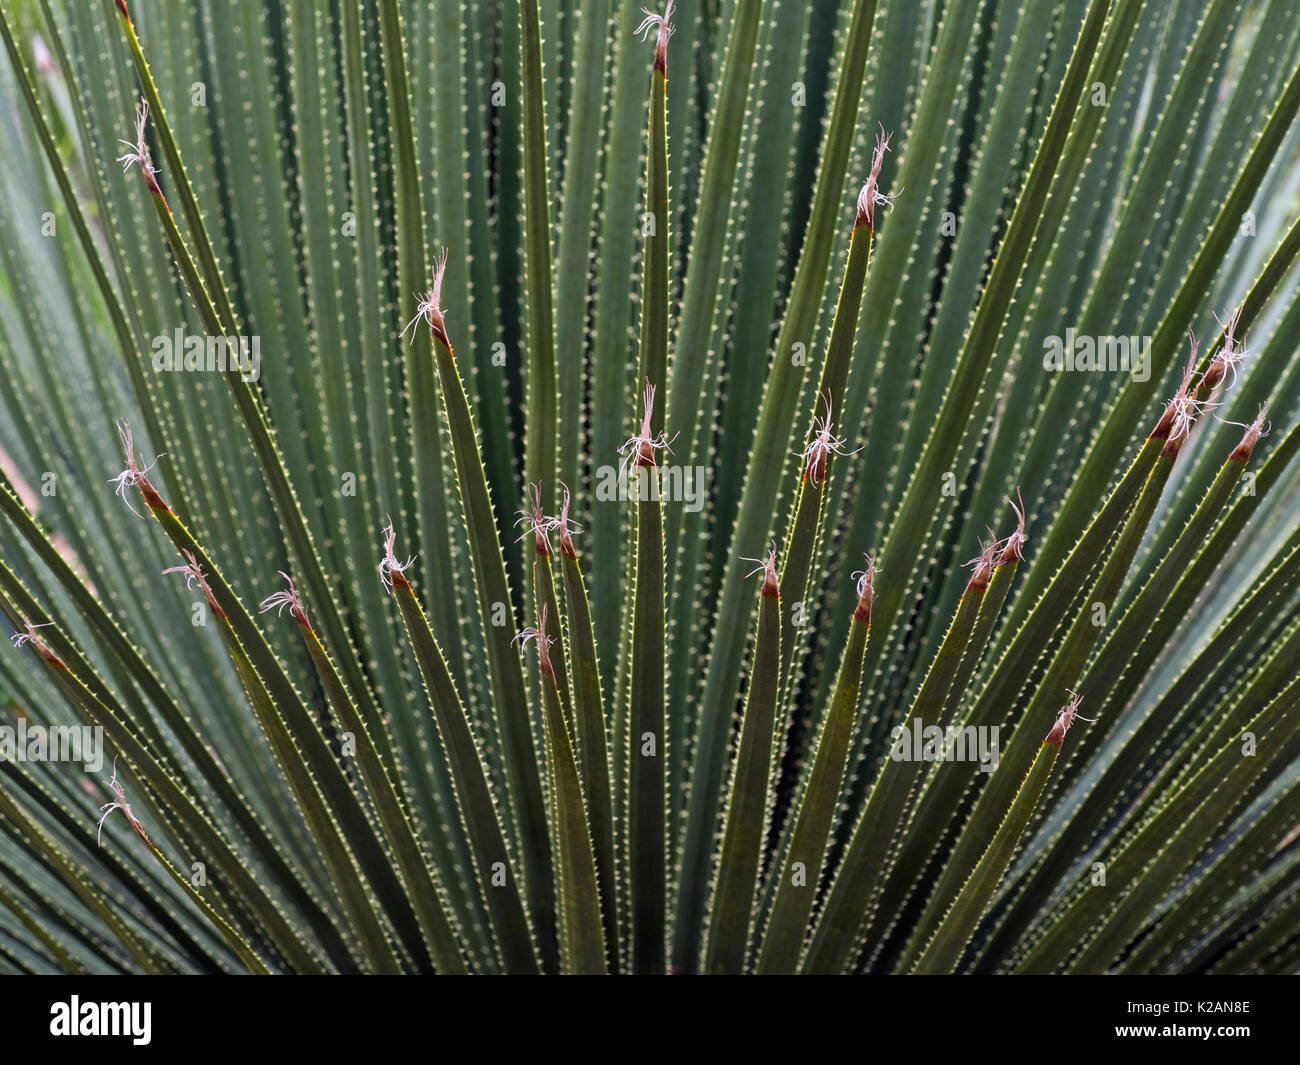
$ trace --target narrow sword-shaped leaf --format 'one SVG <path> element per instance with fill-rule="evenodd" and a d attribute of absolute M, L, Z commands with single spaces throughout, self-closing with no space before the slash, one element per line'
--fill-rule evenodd
<path fill-rule="evenodd" d="M 730 287 L 731 271 L 726 269 L 729 237 L 734 241 L 739 234 L 730 232 L 737 207 L 719 211 L 718 206 L 732 196 L 760 26 L 764 9 L 763 0 L 738 0 L 732 7 L 718 94 L 710 125 L 688 262 L 679 321 L 673 342 L 674 354 L 666 399 L 668 415 L 681 434 L 684 454 L 695 456 L 697 424 L 702 413 L 698 400 L 709 362 L 721 356 L 710 347 L 714 317 L 722 312 L 722 296 Z M 674 547 L 680 519 L 669 522 L 669 546 Z"/>
<path fill-rule="evenodd" d="M 889 138 L 882 133 L 877 139 L 871 174 L 859 196 L 849 243 L 849 251 L 808 433 L 800 485 L 787 522 L 781 580 L 786 593 L 782 613 L 781 705 L 786 706 L 799 640 L 794 610 L 806 611 L 810 575 L 817 552 L 825 506 L 829 459 L 834 455 L 843 454 L 842 443 L 836 436 L 836 414 L 842 403 L 854 348 L 860 310 L 875 233 L 875 212 L 889 200 L 878 192 L 877 179 Z M 816 410 L 818 401 L 825 406 L 820 420 Z"/>
<path fill-rule="evenodd" d="M 870 633 L 871 604 L 874 594 L 871 560 L 859 583 L 859 598 L 829 706 L 815 739 L 813 764 L 797 800 L 786 857 L 777 874 L 776 892 L 756 966 L 757 973 L 795 973 L 806 936 L 847 764 L 854 729 L 864 653 Z"/>
<path fill-rule="evenodd" d="M 665 966 L 666 913 L 664 888 L 667 873 L 666 774 L 667 737 L 665 712 L 664 557 L 661 503 L 654 483 L 659 471 L 652 456 L 644 466 L 639 444 L 635 461 L 635 491 L 646 496 L 636 503 L 636 542 L 629 672 L 627 731 L 627 790 L 628 872 L 631 904 L 633 972 L 661 973 Z"/>
<path fill-rule="evenodd" d="M 1160 499 L 1187 431 L 1176 428 L 1153 435 L 1155 440 L 1165 439 L 1160 456 L 1101 571 L 1075 615 L 1063 640 L 1057 646 L 1020 721 L 1013 723 L 1010 743 L 1004 742 L 999 766 L 978 797 L 911 939 L 912 948 L 904 954 L 904 965 L 942 918 L 942 914 L 961 887 L 993 830 L 990 821 L 1009 799 L 1011 775 L 1025 772 L 1035 756 L 1027 751 L 1029 735 L 1024 724 L 1041 716 L 1050 691 L 1074 684 L 1100 633 L 1093 621 L 1096 604 L 1109 611 Z"/>
<path fill-rule="evenodd" d="M 281 516 L 288 539 L 305 577 L 313 600 L 317 602 L 327 631 L 343 665 L 355 696 L 365 708 L 374 731 L 379 732 L 380 714 L 370 687 L 361 670 L 353 643 L 344 630 L 330 584 L 327 580 L 287 470 L 280 455 L 260 396 L 236 366 L 231 365 L 224 375 L 230 385 Z M 214 335 L 238 334 L 233 314 L 224 318 L 212 304 L 160 187 L 143 158 L 140 166 L 158 217 L 179 268 L 204 323 Z M 150 501 L 150 507 L 170 534 L 183 529 L 170 507 L 155 508 Z M 159 128 L 167 140 L 165 121 Z M 238 616 L 245 617 L 242 607 Z"/>
<path fill-rule="evenodd" d="M 524 882 L 532 918 L 547 963 L 554 960 L 554 898 L 545 808 L 535 752 L 520 661 L 511 644 L 512 636 L 507 625 L 493 625 L 493 613 L 503 608 L 511 614 L 513 603 L 477 436 L 458 365 L 446 329 L 439 298 L 441 277 L 447 263 L 444 255 L 434 273 L 434 286 L 420 307 L 432 335 L 444 409 L 449 422 L 464 519 L 467 527 L 492 680 L 493 705 L 509 771 L 507 797 L 519 830 Z"/>
<path fill-rule="evenodd" d="M 447 757 L 464 828 L 471 842 L 476 869 L 481 882 L 503 964 L 509 973 L 530 973 L 538 971 L 538 958 L 523 901 L 523 889 L 510 853 L 479 746 L 425 614 L 400 566 L 387 568 L 387 576 L 414 650 Z M 521 698 L 515 709 L 521 713 L 525 707 Z"/>
<path fill-rule="evenodd" d="M 1088 692 L 1097 712 L 1105 722 L 1117 685 L 1129 694 L 1138 681 L 1127 681 L 1131 664 L 1140 660 L 1150 628 L 1173 607 L 1170 597 L 1188 575 L 1188 568 L 1241 479 L 1250 455 L 1250 449 L 1238 447 L 1226 461 L 1182 532 L 1141 592 L 1113 629 L 1081 680 L 1080 689 Z M 1091 811 L 1081 807 L 1059 835 L 1054 837 L 1046 854 L 1038 860 L 1030 882 L 999 922 L 1007 935 L 1038 908 L 1075 856 L 1081 841 L 1096 823 Z M 1130 756 L 1121 751 L 1090 790 L 1110 795 L 1108 780 L 1123 777 Z M 1087 759 L 1111 731 L 1101 726 L 1082 738 L 1070 760 Z M 1142 724 L 1140 735 L 1150 735 L 1165 717 L 1159 713 Z M 988 950 L 995 954 L 1006 944 L 1000 931 L 990 943 Z M 1165 619 L 1171 628 L 1182 618 L 1177 611 Z M 1147 749 L 1135 735 L 1133 751 Z M 1123 706 L 1127 698 L 1114 701 L 1116 711 Z M 1161 701 L 1158 705 L 1173 708 L 1178 703 Z"/>
<path fill-rule="evenodd" d="M 548 606 L 539 596 L 536 600 L 539 620 L 537 628 L 523 630 L 524 642 L 535 642 L 542 676 L 545 729 L 548 745 L 549 789 L 555 847 L 561 959 L 563 972 L 579 974 L 599 974 L 605 972 L 605 952 L 599 887 L 584 795 L 570 726 L 565 713 L 549 647 L 557 640 L 546 633 Z"/>
<path fill-rule="evenodd" d="M 863 924 L 871 921 L 875 897 L 906 819 L 909 801 L 923 768 L 922 751 L 914 749 L 916 739 L 930 729 L 941 729 L 949 686 L 961 660 L 982 605 L 993 572 L 996 544 L 991 544 L 979 559 L 941 646 L 910 709 L 891 735 L 891 748 L 853 826 L 852 835 L 817 922 L 803 967 L 804 971 L 830 973 L 841 971 L 853 961 L 864 934 Z"/>
<path fill-rule="evenodd" d="M 1154 901 L 1165 895 L 1211 835 L 1232 813 L 1248 786 L 1267 771 L 1300 728 L 1300 715 L 1294 713 L 1300 678 L 1293 679 L 1246 727 L 1263 741 L 1259 752 L 1245 755 L 1237 738 L 1230 741 L 1137 832 L 1112 851 L 1106 860 L 1108 882 L 1117 890 L 1085 890 L 1077 894 L 1047 931 L 1029 948 L 1016 967 L 1018 972 L 1045 972 L 1063 965 L 1072 972 L 1103 972 L 1137 931 Z"/>
<path fill-rule="evenodd" d="M 525 281 L 529 349 L 525 441 L 525 479 L 531 483 L 553 482 L 557 451 L 557 404 L 553 308 L 550 202 L 547 175 L 547 134 L 541 30 L 538 0 L 519 0 L 522 78 L 525 244 Z"/>
<path fill-rule="evenodd" d="M 609 726 L 605 714 L 596 644 L 584 577 L 567 525 L 568 495 L 566 490 L 560 530 L 560 545 L 568 625 L 570 659 L 572 665 L 575 730 L 598 875 L 605 940 L 610 973 L 617 973 L 619 964 L 619 923 L 613 801 L 609 755 Z"/>
<path fill-rule="evenodd" d="M 950 973 L 959 962 L 964 948 L 1015 854 L 1021 837 L 1054 766 L 1078 706 L 1077 699 L 1066 707 L 1045 739 L 992 840 L 912 970 L 916 974 Z"/>
<path fill-rule="evenodd" d="M 667 51 L 673 2 L 669 0 L 663 16 L 648 16 L 642 27 L 657 32 L 650 84 L 647 207 L 654 225 L 645 241 L 639 367 L 646 385 L 641 432 L 624 446 L 629 449 L 625 476 L 634 481 L 637 496 L 634 599 L 628 678 L 628 843 L 632 930 L 632 968 L 635 973 L 662 973 L 666 954 L 667 801 L 666 788 L 669 737 L 666 729 L 665 580 L 662 503 L 656 451 L 666 451 L 664 403 L 654 404 L 656 386 L 662 388 L 667 376 L 669 252 L 668 201 L 668 159 L 666 133 Z"/>
<path fill-rule="evenodd" d="M 794 344 L 810 345 L 824 285 L 858 111 L 876 7 L 875 0 L 855 0 L 844 46 L 844 53 L 816 183 L 813 211 L 799 256 L 789 302 L 780 329 L 764 395 L 754 447 L 748 461 L 738 513 L 728 541 L 734 546 L 740 537 L 765 539 L 770 530 L 799 396 L 802 367 L 794 365 Z M 694 964 L 698 955 L 710 866 L 710 843 L 716 831 L 726 766 L 725 751 L 745 646 L 743 627 L 727 624 L 714 629 L 693 749 L 695 758 L 687 816 L 681 843 L 682 861 L 674 927 L 673 962 L 681 970 Z M 729 566 L 718 601 L 719 616 L 734 617 L 744 613 L 745 589 L 738 570 Z M 724 558 L 738 553 L 729 547 Z"/>
<path fill-rule="evenodd" d="M 264 923 L 263 927 L 279 950 L 308 972 L 322 972 L 321 963 L 302 938 L 282 914 L 230 845 L 174 778 L 153 759 L 127 724 L 117 717 L 39 640 L 30 640 L 32 647 L 60 687 L 76 705 L 81 707 L 93 724 L 102 727 L 131 764 L 149 779 L 151 786 L 177 817 L 185 819 L 187 825 L 205 845 L 205 851 L 231 880 Z"/>
<path fill-rule="evenodd" d="M 393 780 L 329 655 L 309 621 L 287 577 L 288 590 L 263 602 L 263 610 L 288 607 L 306 645 L 330 703 L 342 726 L 355 737 L 358 762 L 404 881 L 433 963 L 439 973 L 463 974 L 466 970 L 454 927 L 446 913 L 444 890 L 436 871 L 425 855 Z"/>
<path fill-rule="evenodd" d="M 372 895 L 361 865 L 330 804 L 322 792 L 303 753 L 276 706 L 266 686 L 222 608 L 211 591 L 199 564 L 191 554 L 187 582 L 191 575 L 198 581 L 224 644 L 244 686 L 258 720 L 291 787 L 300 810 L 322 852 L 332 882 L 360 943 L 367 965 L 380 972 L 398 973 L 401 967 L 380 914 L 379 900 Z"/>
<path fill-rule="evenodd" d="M 335 839 L 336 845 L 323 851 L 323 858 L 334 865 L 334 877 L 352 887 L 347 871 L 359 882 L 372 883 L 384 907 L 399 914 L 410 914 L 410 903 L 358 795 L 323 736 L 316 718 L 308 709 L 255 622 L 206 551 L 149 482 L 129 450 L 130 434 L 124 431 L 123 441 L 128 447 L 128 467 L 143 501 L 188 565 L 175 568 L 184 571 L 188 583 L 197 580 L 210 613 L 218 619 L 218 631 L 256 713 L 260 725 L 281 766 L 302 813 L 318 839 Z M 372 948 L 383 954 L 377 927 L 372 927 Z"/>
<path fill-rule="evenodd" d="M 743 970 L 748 952 L 761 859 L 772 802 L 782 723 L 776 712 L 780 680 L 780 594 L 776 570 L 776 547 L 760 566 L 764 575 L 759 595 L 756 646 L 732 769 L 704 950 L 703 972 L 737 974 Z"/>
<path fill-rule="evenodd" d="M 605 104 L 606 44 L 611 0 L 587 0 L 577 6 L 578 24 L 573 45 L 573 80 L 567 127 L 567 138 L 555 280 L 555 344 L 559 390 L 559 479 L 566 484 L 580 486 L 584 463 L 583 384 L 587 378 L 587 322 L 591 276 L 592 237 L 600 171 L 598 158 L 601 141 L 602 108 Z"/>

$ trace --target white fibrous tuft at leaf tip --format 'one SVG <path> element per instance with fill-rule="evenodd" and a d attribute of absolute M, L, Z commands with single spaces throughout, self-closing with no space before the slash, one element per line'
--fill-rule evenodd
<path fill-rule="evenodd" d="M 986 587 L 996 564 L 997 555 L 1001 543 L 990 528 L 988 540 L 980 540 L 980 554 L 975 558 L 968 561 L 963 565 L 974 569 L 968 583 L 968 590 L 982 589 Z"/>
<path fill-rule="evenodd" d="M 1076 719 L 1094 723 L 1096 719 L 1083 716 L 1077 712 L 1083 700 L 1083 696 L 1067 688 L 1070 699 L 1066 706 L 1060 711 L 1056 720 L 1044 743 L 1051 743 L 1060 750 L 1064 737 Z"/>
<path fill-rule="evenodd" d="M 822 394 L 826 408 L 824 416 L 814 416 L 812 425 L 805 437 L 808 442 L 801 455 L 804 461 L 804 479 L 819 485 L 826 480 L 828 457 L 833 454 L 844 457 L 856 454 L 862 447 L 849 451 L 845 450 L 845 441 L 833 435 L 834 425 L 831 396 L 827 393 Z"/>
<path fill-rule="evenodd" d="M 620 468 L 620 480 L 626 475 L 629 468 L 634 464 L 644 467 L 653 467 L 657 465 L 655 453 L 659 451 L 671 452 L 671 442 L 677 437 L 668 438 L 662 433 L 654 436 L 651 425 L 656 388 L 647 380 L 643 395 L 643 414 L 640 431 L 629 439 L 619 448 L 619 452 L 624 458 Z"/>
<path fill-rule="evenodd" d="M 874 577 L 877 570 L 875 558 L 870 555 L 863 555 L 867 563 L 867 569 L 851 573 L 851 579 L 856 581 L 856 589 L 859 596 L 863 595 L 868 589 L 873 589 L 874 583 Z"/>
<path fill-rule="evenodd" d="M 97 844 L 102 846 L 102 826 L 105 820 L 116 810 L 121 810 L 133 829 L 147 844 L 149 841 L 142 824 L 133 812 L 131 805 L 126 800 L 124 787 L 118 781 L 116 775 L 116 757 L 112 777 L 107 783 L 110 789 L 116 796 L 116 800 L 99 807 L 103 813 L 97 825 Z"/>
<path fill-rule="evenodd" d="M 561 482 L 562 492 L 562 503 L 560 515 L 558 521 L 558 527 L 560 535 L 561 550 L 572 559 L 576 559 L 576 553 L 574 549 L 570 533 L 571 526 L 569 517 L 570 501 L 570 489 Z M 581 526 L 574 522 L 571 528 L 576 531 L 581 531 Z"/>
<path fill-rule="evenodd" d="M 1260 404 L 1256 419 L 1248 425 L 1230 421 L 1223 423 L 1238 426 L 1244 430 L 1244 434 L 1241 440 L 1229 457 L 1243 462 L 1250 460 L 1254 447 L 1260 438 L 1267 436 L 1271 430 L 1271 424 L 1266 424 L 1265 420 L 1269 404 L 1265 402 Z"/>
<path fill-rule="evenodd" d="M 1010 496 L 1005 497 L 1006 502 L 1011 506 L 1018 520 L 1018 528 L 1002 542 L 1002 552 L 996 565 L 1003 565 L 1013 561 L 1018 562 L 1023 559 L 1023 548 L 1027 540 L 1026 531 L 1026 515 L 1019 486 L 1017 486 L 1017 498 L 1018 502 L 1011 500 Z"/>
<path fill-rule="evenodd" d="M 869 621 L 874 597 L 874 579 L 878 569 L 874 555 L 865 554 L 866 569 L 852 573 L 850 578 L 856 581 L 856 588 L 858 596 L 858 602 L 855 608 L 854 617 L 860 621 Z"/>
<path fill-rule="evenodd" d="M 115 160 L 123 164 L 123 173 L 133 165 L 138 165 L 143 173 L 150 179 L 159 172 L 152 164 L 145 134 L 148 116 L 148 104 L 142 97 L 136 108 L 136 137 L 134 142 L 119 138 L 119 142 L 131 150 Z"/>
<path fill-rule="evenodd" d="M 404 562 L 399 563 L 394 553 L 396 533 L 390 517 L 383 531 L 385 540 L 384 545 L 385 554 L 378 567 L 379 574 L 384 585 L 390 592 L 395 585 L 393 579 L 395 575 L 402 586 L 410 586 L 403 574 L 413 563 L 416 556 L 411 556 Z"/>
<path fill-rule="evenodd" d="M 34 624 L 26 619 L 21 618 L 26 631 L 16 632 L 10 637 L 12 645 L 16 648 L 20 648 L 29 643 L 40 653 L 44 656 L 48 656 L 48 648 L 35 631 L 37 628 L 52 626 L 53 622 Z"/>
<path fill-rule="evenodd" d="M 116 485 L 114 494 L 119 496 L 132 512 L 139 517 L 144 517 L 134 508 L 125 491 L 132 486 L 152 491 L 146 476 L 165 453 L 160 453 L 147 465 L 141 465 L 142 459 L 134 449 L 133 442 L 133 434 L 130 424 L 124 420 L 118 420 L 117 430 L 126 458 L 126 469 L 107 481 Z"/>
<path fill-rule="evenodd" d="M 171 567 L 162 571 L 163 576 L 174 573 L 184 573 L 186 580 L 186 588 L 191 588 L 197 583 L 205 601 L 211 609 L 223 616 L 221 609 L 217 603 L 203 571 L 194 554 L 187 550 L 182 552 L 182 556 L 187 560 L 185 565 Z"/>
<path fill-rule="evenodd" d="M 643 7 L 644 19 L 633 32 L 644 41 L 649 39 L 650 32 L 657 32 L 655 59 L 655 68 L 666 73 L 666 55 L 668 39 L 675 33 L 676 29 L 670 22 L 675 0 L 669 0 L 662 16 Z"/>
<path fill-rule="evenodd" d="M 1152 436 L 1165 438 L 1168 442 L 1168 448 L 1175 453 L 1188 437 L 1197 418 L 1204 414 L 1217 408 L 1219 404 L 1196 398 L 1199 387 L 1204 381 L 1194 384 L 1198 350 L 1198 342 L 1193 332 L 1189 329 L 1190 350 L 1188 366 L 1179 388 L 1170 401 Z"/>
<path fill-rule="evenodd" d="M 1220 404 L 1198 399 L 1192 394 L 1184 394 L 1175 397 L 1171 402 L 1172 416 L 1168 438 L 1171 444 L 1178 444 L 1187 439 L 1197 419 L 1202 415 L 1218 408 Z"/>
<path fill-rule="evenodd" d="M 1237 366 L 1251 354 L 1236 334 L 1244 304 L 1238 306 L 1226 323 L 1214 315 L 1224 333 L 1222 346 L 1213 357 L 1201 386 L 1211 389 L 1218 386 L 1230 373 L 1231 379 L 1228 387 L 1235 387 L 1237 380 Z"/>
<path fill-rule="evenodd" d="M 515 527 L 523 526 L 523 531 L 515 542 L 523 541 L 530 533 L 535 537 L 535 547 L 538 555 L 550 555 L 549 533 L 561 527 L 561 519 L 544 515 L 540 480 L 537 484 L 529 484 L 526 496 L 531 495 L 531 502 L 517 512 L 520 516 L 515 523 Z"/>
<path fill-rule="evenodd" d="M 875 211 L 878 206 L 884 206 L 891 211 L 894 199 L 901 193 L 901 189 L 889 194 L 882 193 L 879 188 L 879 178 L 885 153 L 889 150 L 889 144 L 893 134 L 886 134 L 882 125 L 876 137 L 876 143 L 868 177 L 859 195 L 855 225 L 866 224 L 874 233 L 875 225 Z"/>
<path fill-rule="evenodd" d="M 529 626 L 522 630 L 513 638 L 512 642 L 518 642 L 522 651 L 531 642 L 535 642 L 538 648 L 539 666 L 544 673 L 553 675 L 553 669 L 549 655 L 549 649 L 556 641 L 555 637 L 547 635 L 546 630 L 548 615 L 548 604 L 543 604 L 540 611 L 539 623 L 537 627 Z"/>
<path fill-rule="evenodd" d="M 754 558 L 741 556 L 741 560 L 755 563 L 756 567 L 746 574 L 747 579 L 760 572 L 764 572 L 764 578 L 762 594 L 769 597 L 779 597 L 779 587 L 776 564 L 777 548 L 773 539 L 767 556 L 760 558 Z"/>
<path fill-rule="evenodd" d="M 284 608 L 289 607 L 292 617 L 301 622 L 306 622 L 306 615 L 299 598 L 292 578 L 283 571 L 277 571 L 281 577 L 285 580 L 287 587 L 265 598 L 260 605 L 259 613 L 264 613 L 275 608 L 279 617 L 282 613 Z"/>
<path fill-rule="evenodd" d="M 414 343 L 416 326 L 423 320 L 434 334 L 445 344 L 449 345 L 445 325 L 445 312 L 442 308 L 441 289 L 448 261 L 448 251 L 445 247 L 434 260 L 432 287 L 425 293 L 415 293 L 417 304 L 416 313 L 399 334 L 404 337 L 409 330 L 411 334 L 410 343 Z"/>

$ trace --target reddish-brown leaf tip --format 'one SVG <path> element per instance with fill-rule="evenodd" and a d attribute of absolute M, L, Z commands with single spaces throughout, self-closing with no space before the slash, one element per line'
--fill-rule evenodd
<path fill-rule="evenodd" d="M 286 588 L 269 596 L 261 602 L 259 612 L 264 613 L 275 608 L 278 616 L 288 606 L 291 615 L 303 629 L 310 631 L 311 628 L 291 577 L 283 571 L 277 571 L 286 583 Z"/>
<path fill-rule="evenodd" d="M 1215 317 L 1223 331 L 1223 340 L 1221 348 L 1215 353 L 1202 379 L 1200 387 L 1208 391 L 1213 390 L 1230 374 L 1232 384 L 1236 384 L 1237 376 L 1236 366 L 1250 355 L 1237 333 L 1244 304 L 1238 305 L 1225 324 L 1216 313 Z"/>
<path fill-rule="evenodd" d="M 151 463 L 141 465 L 143 460 L 134 448 L 131 425 L 123 419 L 117 422 L 117 430 L 126 459 L 126 468 L 108 481 L 116 485 L 115 492 L 137 516 L 143 517 L 132 505 L 126 491 L 132 487 L 138 488 L 148 506 L 155 511 L 166 512 L 170 509 L 154 489 L 147 477 L 147 473 L 152 470 L 164 453 L 159 453 Z"/>
<path fill-rule="evenodd" d="M 194 553 L 185 550 L 180 553 L 186 561 L 186 565 L 171 567 L 162 571 L 164 575 L 174 573 L 180 573 L 185 575 L 187 588 L 192 587 L 196 582 L 209 609 L 217 616 L 225 620 L 226 614 L 217 602 L 205 574 Z"/>
<path fill-rule="evenodd" d="M 819 487 L 826 481 L 829 456 L 833 454 L 844 457 L 857 453 L 861 448 L 851 451 L 845 450 L 845 441 L 834 435 L 835 423 L 830 392 L 822 392 L 822 398 L 825 404 L 825 413 L 820 416 L 814 415 L 811 426 L 805 437 L 807 441 L 803 454 L 803 481 L 809 481 Z"/>
<path fill-rule="evenodd" d="M 142 479 L 139 486 L 145 502 L 152 510 L 169 513 L 170 509 L 168 505 L 147 480 Z"/>
<path fill-rule="evenodd" d="M 555 643 L 555 638 L 547 635 L 546 630 L 548 615 L 548 605 L 543 602 L 539 617 L 539 623 L 537 627 L 528 627 L 518 633 L 512 642 L 520 643 L 521 648 L 526 647 L 529 642 L 537 643 L 539 661 L 539 668 L 541 672 L 555 680 L 554 669 L 549 654 L 549 647 Z"/>
<path fill-rule="evenodd" d="M 624 457 L 620 471 L 620 480 L 627 474 L 631 464 L 641 467 L 652 467 L 657 465 L 656 452 L 661 451 L 671 452 L 670 444 L 677 434 L 672 438 L 666 438 L 662 432 L 656 436 L 652 429 L 652 421 L 656 388 L 647 378 L 643 396 L 643 413 L 639 432 L 626 440 L 618 450 Z"/>
<path fill-rule="evenodd" d="M 1027 540 L 1026 531 L 1026 517 L 1019 485 L 1017 488 L 1017 503 L 1006 497 L 1006 501 L 1012 508 L 1018 518 L 1018 527 L 1003 543 L 1002 551 L 997 563 L 998 567 L 1012 562 L 1020 562 L 1023 558 L 1023 547 Z"/>
<path fill-rule="evenodd" d="M 976 558 L 969 561 L 966 565 L 972 567 L 972 573 L 963 595 L 969 593 L 982 593 L 987 589 L 996 561 L 999 543 L 990 530 L 990 538 L 986 541 L 981 541 L 981 552 Z"/>
<path fill-rule="evenodd" d="M 416 556 L 411 556 L 404 562 L 398 562 L 394 550 L 396 539 L 396 532 L 390 517 L 383 531 L 384 539 L 384 554 L 378 567 L 381 580 L 386 589 L 401 588 L 411 589 L 409 582 L 404 576 L 404 571 L 411 566 Z"/>
<path fill-rule="evenodd" d="M 674 0 L 669 0 L 662 16 L 645 8 L 641 9 L 645 17 L 633 33 L 648 41 L 649 33 L 657 31 L 653 69 L 666 79 L 666 61 L 668 40 L 676 30 L 669 22 L 674 8 Z"/>
<path fill-rule="evenodd" d="M 1204 383 L 1204 379 L 1195 383 L 1198 348 L 1198 342 L 1194 333 L 1189 329 L 1190 352 L 1186 371 L 1178 389 L 1169 402 L 1149 437 L 1153 440 L 1168 440 L 1174 444 L 1172 449 L 1166 449 L 1164 453 L 1173 457 L 1177 454 L 1182 442 L 1190 435 L 1191 428 L 1197 417 L 1215 406 L 1207 401 L 1198 399 L 1197 395 Z"/>
<path fill-rule="evenodd" d="M 35 652 L 50 665 L 67 670 L 66 666 L 52 651 L 35 630 L 39 628 L 53 626 L 53 622 L 34 624 L 24 617 L 21 619 L 25 631 L 15 633 L 10 639 L 15 648 L 20 648 L 29 643 Z"/>
<path fill-rule="evenodd" d="M 772 540 L 768 554 L 761 558 L 752 558 L 742 556 L 742 560 L 756 563 L 756 568 L 747 573 L 747 577 L 751 577 L 757 573 L 762 572 L 764 576 L 761 591 L 761 595 L 765 598 L 775 598 L 779 599 L 780 595 L 776 564 L 776 558 L 777 550 L 775 541 Z"/>
<path fill-rule="evenodd" d="M 570 535 L 569 520 L 570 492 L 567 486 L 561 482 L 562 492 L 562 505 L 559 520 L 560 544 L 562 552 L 571 559 L 577 560 L 576 552 Z"/>
<path fill-rule="evenodd" d="M 1257 417 L 1250 425 L 1245 427 L 1245 432 L 1241 440 L 1234 449 L 1230 456 L 1230 460 L 1238 461 L 1244 464 L 1249 462 L 1256 444 L 1261 437 L 1268 434 L 1269 429 L 1265 424 L 1265 417 L 1267 412 L 1268 404 L 1263 402 L 1260 407 Z"/>
<path fill-rule="evenodd" d="M 851 578 L 857 581 L 858 600 L 854 612 L 854 620 L 866 624 L 870 623 L 872 606 L 874 599 L 874 578 L 876 571 L 875 559 L 869 555 L 865 555 L 868 567 L 864 570 L 851 574 Z"/>
<path fill-rule="evenodd" d="M 887 133 L 881 125 L 877 136 L 868 177 L 859 195 L 853 230 L 865 224 L 874 235 L 876 206 L 883 205 L 892 210 L 892 201 L 898 193 L 884 194 L 879 190 L 879 178 L 885 153 L 888 151 L 892 133 Z"/>
<path fill-rule="evenodd" d="M 1096 719 L 1085 718 L 1078 714 L 1078 710 L 1083 700 L 1082 696 L 1069 690 L 1070 699 L 1066 706 L 1060 711 L 1052 728 L 1044 740 L 1044 745 L 1050 743 L 1060 752 L 1065 735 L 1076 719 L 1092 722 Z"/>

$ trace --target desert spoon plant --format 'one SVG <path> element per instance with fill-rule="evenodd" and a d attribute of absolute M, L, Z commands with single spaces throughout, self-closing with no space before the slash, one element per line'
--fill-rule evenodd
<path fill-rule="evenodd" d="M 0 674 L 0 972 L 853 973 L 1300 972 L 1300 480 L 1300 177 L 1300 31 L 1285 0 L 731 0 L 642 11 L 626 0 L 343 0 L 334 4 L 5 0 L 0 83 L 0 606 L 14 631 Z"/>

